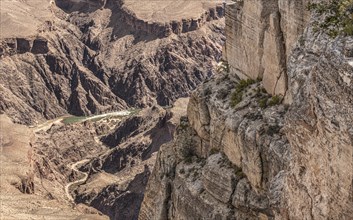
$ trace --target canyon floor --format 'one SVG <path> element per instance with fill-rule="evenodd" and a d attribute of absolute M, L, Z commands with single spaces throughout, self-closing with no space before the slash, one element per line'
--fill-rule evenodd
<path fill-rule="evenodd" d="M 32 157 L 31 140 L 35 135 L 34 130 L 24 125 L 15 124 L 5 115 L 0 115 L 1 145 L 0 148 L 1 153 L 0 156 L 0 186 L 1 190 L 0 197 L 0 219 L 43 219 L 44 215 L 46 219 L 106 219 L 108 218 L 98 214 L 98 211 L 86 206 L 82 205 L 73 208 L 71 204 L 54 199 L 50 192 L 52 189 L 44 186 L 42 180 L 35 176 L 33 169 Z"/>
<path fill-rule="evenodd" d="M 37 126 L 30 127 L 13 123 L 5 114 L 0 115 L 1 133 L 1 170 L 1 194 L 1 219 L 110 219 L 133 219 L 137 218 L 139 206 L 142 201 L 144 188 L 150 171 L 153 167 L 155 160 L 155 154 L 160 145 L 171 140 L 174 128 L 181 115 L 185 115 L 188 98 L 177 100 L 174 107 L 166 110 L 160 107 L 131 111 L 130 116 L 124 112 L 119 116 L 115 114 L 103 114 L 99 117 L 63 117 L 45 122 Z"/>

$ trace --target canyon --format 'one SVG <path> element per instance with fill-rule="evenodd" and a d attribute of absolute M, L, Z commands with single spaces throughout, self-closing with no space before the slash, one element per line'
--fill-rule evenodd
<path fill-rule="evenodd" d="M 124 1 L 89 1 L 90 5 L 80 1 L 61 1 L 51 2 L 43 0 L 42 4 L 47 6 L 43 13 L 47 16 L 37 28 L 37 34 L 33 34 L 33 25 L 39 22 L 28 19 L 28 34 L 21 33 L 13 37 L 9 31 L 1 31 L 1 83 L 0 112 L 5 113 L 17 123 L 26 124 L 34 124 L 42 120 L 55 118 L 66 114 L 77 115 L 88 115 L 114 111 L 134 107 L 140 108 L 156 105 L 169 106 L 179 97 L 185 97 L 200 83 L 213 74 L 217 62 L 221 57 L 222 45 L 224 41 L 222 12 L 217 2 L 206 7 L 202 4 L 197 4 L 200 9 L 193 14 L 192 5 L 185 4 L 191 15 L 181 20 L 177 20 L 183 28 L 178 34 L 166 34 L 169 24 L 160 25 L 161 21 L 147 21 L 146 25 L 140 25 L 141 19 L 127 10 Z M 5 0 L 2 12 L 3 22 L 1 26 L 11 30 L 12 25 L 22 16 L 12 12 L 17 5 Z M 23 10 L 32 13 L 38 1 L 27 1 Z M 179 9 L 183 10 L 183 0 Z M 191 24 L 197 22 L 195 27 Z"/>
<path fill-rule="evenodd" d="M 123 219 L 155 220 L 160 219 L 258 219 L 262 220 L 307 219 L 353 219 L 353 131 L 352 126 L 353 38 L 347 34 L 331 37 L 315 26 L 323 17 L 308 10 L 308 3 L 328 1 L 288 0 L 186 1 L 149 1 L 145 4 L 132 0 L 70 0 L 10 1 L 4 0 L 1 12 L 1 26 L 6 27 L 0 36 L 0 106 L 1 218 L 16 219 Z M 36 16 L 32 16 L 36 7 L 41 8 Z"/>

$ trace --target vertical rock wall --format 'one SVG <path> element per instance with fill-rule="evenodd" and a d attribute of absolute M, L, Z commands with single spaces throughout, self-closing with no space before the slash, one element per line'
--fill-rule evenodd
<path fill-rule="evenodd" d="M 305 26 L 310 18 L 310 13 L 305 9 L 310 0 L 288 0 L 290 1 L 274 0 L 265 1 L 261 0 L 249 0 L 245 1 L 239 1 L 226 5 L 226 38 L 227 38 L 224 55 L 230 66 L 231 72 L 241 76 L 243 78 L 249 77 L 254 79 L 259 78 L 263 79 L 264 88 L 271 94 L 278 94 L 284 96 L 287 89 L 286 63 L 291 50 L 299 37 L 303 32 Z"/>
<path fill-rule="evenodd" d="M 333 39 L 322 33 L 313 31 L 312 25 L 306 25 L 309 17 L 305 8 L 307 1 L 263 1 L 249 0 L 228 5 L 226 12 L 226 28 L 227 40 L 225 57 L 230 65 L 231 72 L 220 74 L 201 85 L 191 96 L 188 108 L 188 119 L 181 123 L 174 141 L 159 153 L 156 166 L 148 185 L 142 206 L 140 219 L 243 219 L 280 220 L 353 219 L 353 86 L 353 37 L 341 36 Z M 270 95 L 259 89 L 264 86 L 268 93 L 286 95 L 289 105 L 279 104 L 265 105 L 261 102 Z M 244 88 L 241 93 L 237 91 L 240 80 L 236 75 L 242 77 L 263 78 L 262 82 L 257 82 Z M 229 104 L 235 91 L 243 97 L 235 106 Z"/>
<path fill-rule="evenodd" d="M 333 39 L 321 34 L 315 33 L 310 28 L 304 33 L 302 43 L 296 47 L 290 58 L 288 67 L 289 87 L 289 94 L 292 100 L 291 108 L 287 115 L 286 134 L 291 146 L 292 157 L 286 181 L 285 192 L 288 208 L 289 219 L 353 219 L 353 127 L 352 87 L 353 73 L 353 67 L 349 64 L 350 54 L 353 50 L 353 37 L 340 37 Z"/>

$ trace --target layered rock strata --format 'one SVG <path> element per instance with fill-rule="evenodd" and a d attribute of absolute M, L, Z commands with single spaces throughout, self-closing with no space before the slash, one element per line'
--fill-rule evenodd
<path fill-rule="evenodd" d="M 197 30 L 210 21 L 219 19 L 224 16 L 224 9 L 221 1 L 216 1 L 212 2 L 199 0 L 201 1 L 190 2 L 185 0 L 169 1 L 162 1 L 157 3 L 153 1 L 149 2 L 147 1 L 142 4 L 135 1 L 128 0 L 106 1 L 76 1 L 56 0 L 56 4 L 67 12 L 83 12 L 87 13 L 107 6 L 107 5 L 114 4 L 118 5 L 119 9 L 119 13 L 126 24 L 136 31 L 141 31 L 150 36 L 166 37 L 172 34 L 179 34 Z M 181 11 L 185 11 L 182 16 L 178 16 Z M 162 16 L 156 16 L 156 14 L 163 14 Z M 145 15 L 149 14 L 152 13 L 151 17 Z"/>
<path fill-rule="evenodd" d="M 67 114 L 78 115 L 85 115 L 96 114 L 134 107 L 144 107 L 156 104 L 165 106 L 170 105 L 178 98 L 187 96 L 196 86 L 215 72 L 215 61 L 220 59 L 223 40 L 223 27 L 222 20 L 209 21 L 197 30 L 178 35 L 174 34 L 168 37 L 160 38 L 156 34 L 146 35 L 145 31 L 136 29 L 133 22 L 129 23 L 126 18 L 126 14 L 121 13 L 122 5 L 116 1 L 108 1 L 103 5 L 98 7 L 91 11 L 79 8 L 71 12 L 62 10 L 53 4 L 50 6 L 54 15 L 50 20 L 44 21 L 36 37 L 7 38 L 2 41 L 2 55 L 0 65 L 0 112 L 8 115 L 16 122 L 24 124 L 34 124 L 44 119 L 50 119 Z M 155 29 L 149 31 L 157 33 Z"/>
<path fill-rule="evenodd" d="M 286 72 L 288 79 L 287 104 L 280 104 L 278 97 L 267 94 L 262 87 L 266 85 L 266 78 L 261 82 L 254 82 L 250 85 L 232 72 L 220 75 L 204 83 L 192 94 L 188 108 L 188 116 L 180 124 L 176 137 L 172 143 L 162 147 L 157 158 L 157 162 L 149 181 L 140 213 L 139 219 L 303 219 L 353 219 L 353 185 L 352 100 L 352 85 L 353 70 L 352 59 L 353 41 L 351 36 L 340 36 L 333 39 L 323 33 L 315 31 L 310 24 L 291 51 L 286 54 Z M 234 98 L 240 97 L 234 105 Z"/>
<path fill-rule="evenodd" d="M 339 37 L 333 40 L 327 36 L 315 32 L 310 28 L 304 34 L 302 40 L 293 51 L 288 68 L 291 108 L 287 115 L 286 134 L 291 145 L 292 157 L 286 179 L 284 201 L 287 201 L 288 218 L 296 218 L 321 219 L 325 218 L 338 219 L 353 219 L 353 174 L 352 169 L 353 165 L 352 120 L 352 87 L 353 67 L 349 62 L 352 56 L 353 46 L 353 37 Z"/>
<path fill-rule="evenodd" d="M 224 16 L 224 12 L 223 5 L 219 4 L 219 5 L 213 7 L 207 10 L 206 10 L 195 18 L 185 18 L 185 19 L 162 22 L 145 21 L 142 19 L 135 16 L 134 12 L 125 7 L 124 14 L 124 18 L 126 22 L 136 29 L 141 30 L 145 32 L 149 35 L 156 35 L 161 37 L 165 37 L 169 36 L 174 33 L 175 34 L 179 34 L 188 32 L 196 30 L 200 28 L 208 22 L 212 20 L 216 20 L 221 18 Z"/>

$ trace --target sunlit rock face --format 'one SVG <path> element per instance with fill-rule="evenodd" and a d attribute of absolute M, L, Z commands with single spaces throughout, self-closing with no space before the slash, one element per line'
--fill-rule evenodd
<path fill-rule="evenodd" d="M 228 4 L 226 10 L 226 44 L 224 56 L 230 65 L 230 71 L 216 76 L 201 85 L 192 93 L 188 108 L 188 116 L 181 121 L 173 143 L 162 147 L 147 187 L 139 218 L 143 220 L 148 219 L 279 219 L 353 219 L 353 171 L 352 84 L 353 72 L 352 63 L 353 37 L 342 36 L 332 39 L 323 33 L 314 31 L 309 16 L 305 8 L 307 3 L 303 1 L 252 1 L 248 0 Z M 235 106 L 231 106 L 232 95 L 245 77 L 263 78 L 242 89 L 242 98 Z M 268 104 L 272 93 L 285 96 L 285 103 Z"/>
<path fill-rule="evenodd" d="M 253 0 L 248 1 L 237 1 L 226 6 L 226 43 L 224 56 L 231 67 L 231 71 L 243 77 L 249 77 L 254 79 L 259 78 L 263 79 L 264 86 L 268 93 L 277 94 L 284 96 L 288 88 L 286 70 L 288 57 L 298 38 L 303 32 L 305 27 L 308 22 L 310 15 L 306 8 L 309 0 L 291 1 L 283 1 L 273 0 L 269 1 Z"/>

